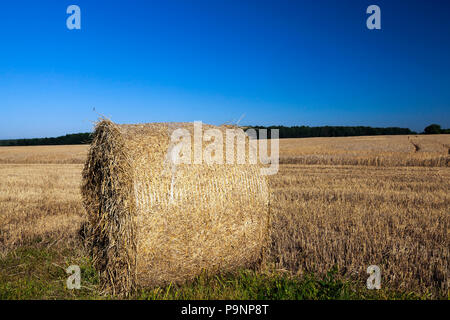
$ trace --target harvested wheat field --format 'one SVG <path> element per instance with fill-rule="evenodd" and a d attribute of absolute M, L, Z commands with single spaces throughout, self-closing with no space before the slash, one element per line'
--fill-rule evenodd
<path fill-rule="evenodd" d="M 320 138 L 284 139 L 280 144 L 280 162 L 287 164 L 313 164 L 346 165 L 393 166 L 441 166 L 448 167 L 450 164 L 450 135 L 398 135 L 394 136 L 346 137 Z"/>
<path fill-rule="evenodd" d="M 301 278 L 311 273 L 320 277 L 336 268 L 336 277 L 351 284 L 352 290 L 363 290 L 357 298 L 366 297 L 369 293 L 365 288 L 366 270 L 369 265 L 378 265 L 382 273 L 382 292 L 393 291 L 425 298 L 448 298 L 449 292 L 450 198 L 449 135 L 420 136 L 394 136 L 288 139 L 280 141 L 280 171 L 269 178 L 271 221 L 270 227 L 271 244 L 261 265 L 255 269 L 257 273 Z M 78 262 L 89 277 L 85 284 L 87 296 L 102 296 L 88 252 L 83 246 L 77 231 L 86 218 L 81 195 L 82 171 L 89 146 L 62 146 L 58 147 L 0 147 L 0 297 L 28 297 L 33 298 L 80 297 L 64 290 L 65 267 Z M 213 284 L 200 294 L 193 289 L 166 289 L 177 290 L 171 297 L 178 298 L 186 296 L 196 298 L 218 298 L 255 297 L 251 295 L 236 295 L 226 289 L 233 281 L 214 280 Z M 38 281 L 33 274 L 40 270 L 43 289 L 29 289 L 23 279 Z M 43 268 L 29 262 L 30 257 L 50 262 Z M 157 289 L 152 289 L 151 297 L 164 298 Z M 31 253 L 30 249 L 39 250 L 39 254 Z M 210 294 L 222 288 L 219 295 Z"/>
<path fill-rule="evenodd" d="M 83 164 L 86 159 L 88 149 L 86 145 L 72 145 L 70 146 L 59 145 L 55 146 L 28 146 L 0 147 L 0 164 Z"/>

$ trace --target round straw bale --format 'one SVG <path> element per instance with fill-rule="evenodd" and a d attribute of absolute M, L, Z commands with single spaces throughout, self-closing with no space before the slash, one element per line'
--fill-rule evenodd
<path fill-rule="evenodd" d="M 180 148 L 173 144 L 171 137 L 175 129 L 183 129 L 194 137 L 193 123 L 161 123 L 126 125 L 118 125 L 108 120 L 101 120 L 96 126 L 83 174 L 82 195 L 89 222 L 90 245 L 95 264 L 105 290 L 114 293 L 129 293 L 138 287 L 162 285 L 187 281 L 204 272 L 210 273 L 225 272 L 254 265 L 261 257 L 261 253 L 267 241 L 269 217 L 268 202 L 269 197 L 266 177 L 261 175 L 259 165 L 248 163 L 250 149 L 246 148 L 245 163 L 233 163 L 227 163 L 225 153 L 226 142 L 236 144 L 234 138 L 227 136 L 226 131 L 230 127 L 202 125 L 202 134 L 208 129 L 216 129 L 223 133 L 224 141 L 223 163 L 177 163 L 174 158 L 179 157 Z M 209 144 L 203 140 L 200 151 L 205 154 Z M 195 145 L 193 141 L 188 150 L 193 156 Z M 248 148 L 248 137 L 245 137 Z"/>

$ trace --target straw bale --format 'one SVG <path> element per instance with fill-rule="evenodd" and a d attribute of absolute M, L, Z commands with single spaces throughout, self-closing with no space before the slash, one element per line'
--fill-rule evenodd
<path fill-rule="evenodd" d="M 82 195 L 88 218 L 89 242 L 95 265 L 99 272 L 104 289 L 113 293 L 129 293 L 138 287 L 164 285 L 170 283 L 181 283 L 191 279 L 203 272 L 212 273 L 231 271 L 241 267 L 250 267 L 257 263 L 267 242 L 269 217 L 267 180 L 260 174 L 259 165 L 249 163 L 247 150 L 244 164 L 206 164 L 176 163 L 172 160 L 174 144 L 171 140 L 171 134 L 176 129 L 183 128 L 193 137 L 193 123 L 162 123 L 119 125 L 107 120 L 101 120 L 96 126 L 93 139 L 83 173 Z M 226 134 L 227 126 L 213 126 L 203 124 L 203 132 L 208 129 L 217 129 L 223 133 L 224 141 L 233 144 Z M 206 150 L 208 142 L 203 141 L 202 152 Z M 194 154 L 193 138 L 190 151 Z"/>

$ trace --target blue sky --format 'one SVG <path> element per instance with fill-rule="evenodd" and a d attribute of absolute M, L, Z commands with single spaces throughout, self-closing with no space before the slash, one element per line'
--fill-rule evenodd
<path fill-rule="evenodd" d="M 56 136 L 68 133 L 90 131 L 99 113 L 121 123 L 200 120 L 214 124 L 236 121 L 245 113 L 241 124 L 266 125 L 359 125 L 408 127 L 419 132 L 431 122 L 450 128 L 450 2 L 445 0 L 421 1 L 350 1 L 299 1 L 192 0 L 172 1 L 86 1 L 82 0 L 28 1 L 15 0 L 2 3 L 0 10 L 0 139 L 30 137 Z M 66 25 L 66 7 L 76 3 L 81 9 L 81 30 L 67 30 Z M 367 30 L 365 8 L 376 3 L 381 9 L 381 30 Z"/>

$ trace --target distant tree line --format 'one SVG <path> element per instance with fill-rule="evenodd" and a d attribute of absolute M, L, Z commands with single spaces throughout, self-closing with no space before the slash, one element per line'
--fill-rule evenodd
<path fill-rule="evenodd" d="M 0 140 L 0 146 L 22 146 L 45 145 L 62 145 L 85 144 L 89 144 L 92 138 L 90 133 L 77 133 L 75 134 L 68 134 L 64 136 L 55 137 L 49 138 L 40 138 L 24 139 L 20 139 Z"/>
<path fill-rule="evenodd" d="M 242 129 L 267 129 L 268 138 L 270 138 L 270 129 L 279 129 L 279 138 L 295 138 L 318 137 L 332 137 L 355 136 L 393 135 L 399 135 L 418 134 L 412 131 L 408 128 L 391 127 L 383 128 L 359 126 L 322 126 L 318 127 L 300 126 L 294 126 L 290 127 L 282 126 L 247 126 Z M 22 146 L 45 145 L 60 145 L 89 144 L 92 139 L 92 133 L 76 133 L 58 137 L 48 138 L 18 139 L 0 140 L 0 146 Z M 425 127 L 423 134 L 450 134 L 450 129 L 441 129 L 441 125 L 433 124 Z M 259 134 L 258 130 L 255 131 Z"/>
<path fill-rule="evenodd" d="M 442 129 L 440 125 L 436 124 L 432 124 L 428 126 L 424 129 L 424 134 L 450 134 L 450 128 L 448 129 Z"/>
<path fill-rule="evenodd" d="M 295 138 L 318 137 L 332 137 L 355 136 L 391 135 L 401 135 L 416 134 L 416 132 L 412 131 L 408 128 L 390 127 L 382 128 L 359 126 L 322 126 L 318 127 L 300 126 L 284 127 L 286 126 L 270 126 L 266 127 L 262 126 L 249 126 L 244 129 L 254 128 L 253 129 L 268 129 L 268 138 L 270 138 L 270 129 L 279 129 L 279 138 Z M 258 135 L 259 135 L 258 130 L 256 130 Z"/>

